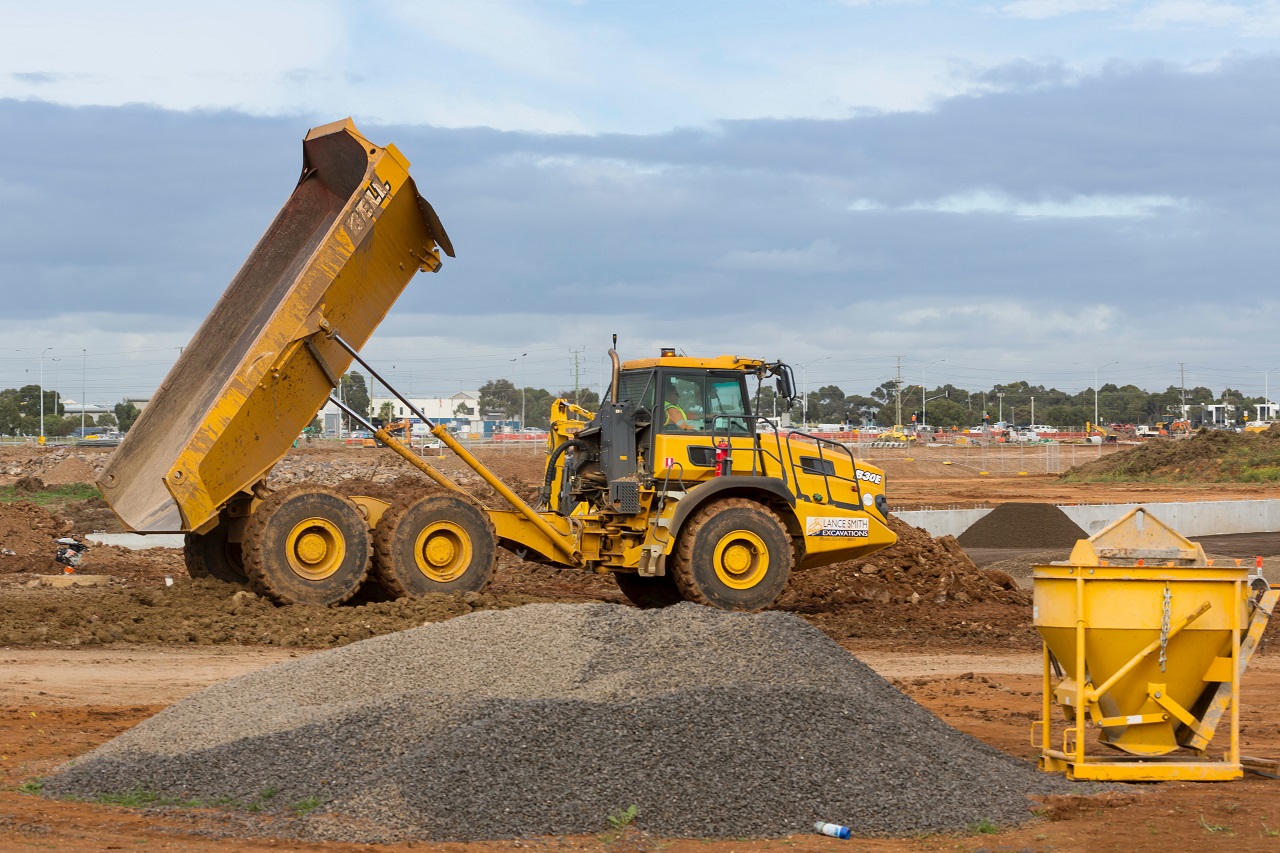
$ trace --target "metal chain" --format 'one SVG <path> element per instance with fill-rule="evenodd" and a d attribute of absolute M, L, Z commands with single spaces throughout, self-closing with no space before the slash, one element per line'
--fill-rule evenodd
<path fill-rule="evenodd" d="M 1164 588 L 1160 640 L 1159 664 L 1161 672 L 1166 672 L 1166 650 L 1170 629 L 1171 607 L 1171 592 L 1167 582 Z"/>

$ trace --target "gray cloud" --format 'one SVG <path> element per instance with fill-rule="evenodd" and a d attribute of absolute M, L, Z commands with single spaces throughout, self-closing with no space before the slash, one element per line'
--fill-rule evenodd
<path fill-rule="evenodd" d="M 47 72 L 15 72 L 8 75 L 13 79 L 23 83 L 36 85 L 56 83 L 66 78 L 66 75 Z"/>
<path fill-rule="evenodd" d="M 420 277 L 396 308 L 398 335 L 415 323 L 428 335 L 484 337 L 472 324 L 484 309 L 502 310 L 502 346 L 599 341 L 621 321 L 634 340 L 675 342 L 691 351 L 731 347 L 756 353 L 761 329 L 776 353 L 799 359 L 845 347 L 937 357 L 962 348 L 970 361 L 949 355 L 947 371 L 994 362 L 1026 379 L 1046 361 L 1091 361 L 1114 350 L 1140 362 L 1232 362 L 1240 329 L 1257 330 L 1255 361 L 1280 364 L 1270 331 L 1278 318 L 1270 298 L 1280 255 L 1275 234 L 1280 183 L 1280 57 L 1265 55 L 1194 73 L 1159 64 L 1114 66 L 1099 75 L 1064 83 L 1060 66 L 1019 63 L 990 73 L 995 93 L 951 99 L 930 112 L 868 115 L 841 121 L 734 121 L 655 135 L 547 135 L 413 126 L 361 127 L 373 140 L 395 142 L 413 162 L 414 175 L 449 230 L 458 254 L 438 276 Z M 194 329 L 293 188 L 308 118 L 255 118 L 232 112 L 176 113 L 141 107 L 67 109 L 34 102 L 0 101 L 0 124 L 10 156 L 0 158 L 0 226 L 9 239 L 0 266 L 9 320 L 35 326 L 71 309 L 166 318 L 169 329 Z"/>

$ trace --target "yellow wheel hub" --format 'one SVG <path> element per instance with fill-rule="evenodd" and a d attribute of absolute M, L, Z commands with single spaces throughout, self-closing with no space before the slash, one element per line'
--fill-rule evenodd
<path fill-rule="evenodd" d="M 769 564 L 768 549 L 761 537 L 748 530 L 735 530 L 721 538 L 713 551 L 713 564 L 717 577 L 728 587 L 739 590 L 749 589 L 760 583 L 768 572 Z"/>
<path fill-rule="evenodd" d="M 291 529 L 286 541 L 286 559 L 291 569 L 300 576 L 308 580 L 322 580 L 334 574 L 342 564 L 346 551 L 344 537 L 336 525 L 324 518 L 315 517 L 302 520 Z"/>
<path fill-rule="evenodd" d="M 414 552 L 417 568 L 428 578 L 434 582 L 445 583 L 452 581 L 464 574 L 471 564 L 473 556 L 472 542 L 464 529 L 453 522 L 439 521 L 428 526 L 421 531 L 416 539 Z"/>

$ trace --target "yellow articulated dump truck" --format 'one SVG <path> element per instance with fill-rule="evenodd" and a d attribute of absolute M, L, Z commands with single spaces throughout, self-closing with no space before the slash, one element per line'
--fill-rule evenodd
<path fill-rule="evenodd" d="M 792 372 L 784 363 L 732 356 L 689 358 L 664 349 L 657 357 L 622 362 L 612 348 L 612 382 L 597 413 L 558 399 L 553 405 L 543 489 L 535 505 L 520 498 L 440 425 L 429 421 L 358 353 L 417 271 L 436 272 L 453 247 L 432 207 L 420 196 L 398 149 L 373 145 L 348 120 L 313 129 L 304 139 L 304 166 L 298 186 L 113 456 L 98 485 L 125 527 L 140 533 L 185 532 L 189 574 L 245 583 L 280 603 L 334 605 L 349 599 L 372 574 L 385 589 L 399 596 L 482 590 L 491 578 L 499 545 L 530 561 L 613 574 L 622 592 L 637 605 L 653 607 L 689 600 L 724 609 L 755 610 L 774 604 L 795 571 L 865 555 L 893 544 L 882 471 L 859 462 L 843 444 L 779 428 L 753 411 L 751 392 L 772 377 L 785 401 L 795 396 Z M 334 403 L 443 488 L 390 503 L 307 483 L 272 491 L 268 474 L 327 400 Z M 488 506 L 413 452 L 406 437 L 398 438 L 331 396 L 353 360 L 361 365 L 500 495 L 502 505 Z"/>

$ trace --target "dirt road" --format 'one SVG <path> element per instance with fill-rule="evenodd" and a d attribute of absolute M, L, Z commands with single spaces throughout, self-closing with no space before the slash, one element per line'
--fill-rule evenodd
<path fill-rule="evenodd" d="M 68 758 L 86 751 L 202 686 L 305 652 L 251 649 L 179 650 L 161 647 L 130 647 L 121 649 L 4 651 L 0 658 L 0 679 L 8 686 L 0 712 L 0 849 L 90 851 L 125 849 L 354 851 L 368 846 L 282 842 L 267 838 L 217 837 L 233 828 L 242 833 L 270 831 L 270 818 L 238 814 L 230 825 L 222 812 L 182 809 L 130 809 L 94 803 L 54 802 L 13 790 L 21 780 L 42 774 Z M 1094 851 L 1107 848 L 1161 852 L 1229 846 L 1233 851 L 1277 850 L 1280 821 L 1280 783 L 1254 776 L 1240 782 L 1215 785 L 1180 783 L 1138 786 L 1099 798 L 1063 797 L 1040 805 L 1041 816 L 1023 827 L 999 832 L 898 839 L 858 839 L 855 849 L 877 851 Z M 946 722 L 1016 756 L 1032 760 L 1027 731 L 1039 705 L 1039 655 L 1030 652 L 993 654 L 981 648 L 957 648 L 945 655 L 854 648 L 866 662 Z M 599 836 L 525 841 L 412 845 L 441 853 L 520 849 L 631 851 L 684 851 L 850 850 L 849 843 L 810 835 L 777 840 L 688 841 L 651 838 L 639 827 L 619 834 L 602 824 Z M 1250 753 L 1280 755 L 1280 656 L 1256 658 L 1244 684 L 1243 739 Z M 371 848 L 406 851 L 410 844 Z"/>

